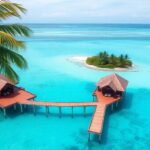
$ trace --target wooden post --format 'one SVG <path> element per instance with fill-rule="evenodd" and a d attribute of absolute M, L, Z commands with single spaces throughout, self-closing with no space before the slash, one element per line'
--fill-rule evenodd
<path fill-rule="evenodd" d="M 4 117 L 6 118 L 7 114 L 6 116 L 6 108 L 3 108 Z"/>
<path fill-rule="evenodd" d="M 86 117 L 86 106 L 84 106 L 84 117 Z"/>
<path fill-rule="evenodd" d="M 59 106 L 59 117 L 61 118 L 62 113 L 61 110 L 61 106 Z"/>
<path fill-rule="evenodd" d="M 24 109 L 26 110 L 27 109 L 27 105 L 24 105 Z"/>
<path fill-rule="evenodd" d="M 96 96 L 96 101 L 98 101 L 98 97 L 96 95 L 95 98 Z"/>
<path fill-rule="evenodd" d="M 74 117 L 73 110 L 73 105 L 72 108 L 72 119 Z"/>
<path fill-rule="evenodd" d="M 112 112 L 114 108 L 113 107 L 113 103 L 111 106 L 111 107 Z"/>
<path fill-rule="evenodd" d="M 21 103 L 20 106 L 21 114 L 23 111 L 23 107 Z"/>
<path fill-rule="evenodd" d="M 101 134 L 99 134 L 99 139 L 98 140 L 100 144 L 101 141 Z"/>
<path fill-rule="evenodd" d="M 49 108 L 50 107 L 46 106 L 46 114 L 47 118 L 49 114 Z"/>
<path fill-rule="evenodd" d="M 16 104 L 13 105 L 14 109 L 15 111 L 16 109 Z"/>
<path fill-rule="evenodd" d="M 90 132 L 88 135 L 88 141 L 90 141 Z"/>
<path fill-rule="evenodd" d="M 36 114 L 36 109 L 34 104 L 33 106 L 33 112 L 35 116 Z"/>
<path fill-rule="evenodd" d="M 116 107 L 118 107 L 118 103 L 119 104 L 117 100 L 116 105 Z"/>

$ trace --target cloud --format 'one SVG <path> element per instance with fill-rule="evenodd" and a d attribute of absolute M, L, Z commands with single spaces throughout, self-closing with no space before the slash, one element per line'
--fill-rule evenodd
<path fill-rule="evenodd" d="M 27 14 L 23 19 L 24 22 L 41 22 L 39 21 L 46 22 L 98 22 L 136 22 L 143 22 L 143 18 L 144 18 L 144 22 L 150 22 L 150 11 L 149 7 L 150 5 L 150 1 L 148 0 L 95 0 L 29 0 L 14 0 L 15 2 L 20 3 L 29 10 Z"/>

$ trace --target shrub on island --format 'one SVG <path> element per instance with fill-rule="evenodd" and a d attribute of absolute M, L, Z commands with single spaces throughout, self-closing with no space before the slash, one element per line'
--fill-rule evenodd
<path fill-rule="evenodd" d="M 125 55 L 121 54 L 120 56 L 116 56 L 112 54 L 110 56 L 105 50 L 104 52 L 100 52 L 99 55 L 91 57 L 89 57 L 86 59 L 86 63 L 90 65 L 91 65 L 101 68 L 108 68 L 112 69 L 117 68 L 127 68 L 132 67 L 132 62 L 129 58 L 127 54 Z"/>

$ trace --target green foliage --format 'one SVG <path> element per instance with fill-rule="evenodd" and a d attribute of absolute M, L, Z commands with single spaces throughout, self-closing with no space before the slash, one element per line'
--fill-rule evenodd
<path fill-rule="evenodd" d="M 118 57 L 112 54 L 110 56 L 105 50 L 104 52 L 100 52 L 99 55 L 91 57 L 88 57 L 86 61 L 87 64 L 97 66 L 95 67 L 106 68 L 111 68 L 111 69 L 119 67 L 120 68 L 127 68 L 132 66 L 132 62 L 133 61 L 129 60 L 129 58 L 127 54 L 126 55 L 122 55 L 122 54 Z"/>
<path fill-rule="evenodd" d="M 0 74 L 4 74 L 7 77 L 14 82 L 17 82 L 19 78 L 16 72 L 14 71 L 13 66 L 15 66 L 21 69 L 23 69 L 27 68 L 27 63 L 23 56 L 22 57 L 19 53 L 19 50 L 21 50 L 25 48 L 25 43 L 16 39 L 16 36 L 23 36 L 27 37 L 30 36 L 31 32 L 31 30 L 27 27 L 21 24 L 7 24 L 9 25 L 4 24 L 0 24 Z M 3 20 L 5 20 L 11 17 L 19 17 L 20 19 L 21 15 L 19 14 L 27 12 L 26 11 L 26 9 L 24 8 L 19 4 L 11 2 L 7 0 L 0 0 L 0 22 Z"/>
<path fill-rule="evenodd" d="M 24 8 L 19 4 L 11 2 L 7 0 L 0 0 L 0 20 L 3 19 L 7 19 L 9 17 L 15 17 L 13 16 L 17 17 L 21 17 L 20 12 L 25 13 L 26 11 L 26 9 Z"/>

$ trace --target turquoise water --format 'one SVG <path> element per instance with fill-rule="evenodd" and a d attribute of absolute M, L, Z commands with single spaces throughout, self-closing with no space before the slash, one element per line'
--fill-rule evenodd
<path fill-rule="evenodd" d="M 37 95 L 37 100 L 56 101 L 92 101 L 92 93 L 95 88 L 95 83 L 102 77 L 113 72 L 106 72 L 88 69 L 80 65 L 69 62 L 67 58 L 74 56 L 88 56 L 97 54 L 101 51 L 107 50 L 109 53 L 120 54 L 128 54 L 136 66 L 136 70 L 132 72 L 119 72 L 119 74 L 129 80 L 129 85 L 127 91 L 126 96 L 121 108 L 106 116 L 104 131 L 101 145 L 97 141 L 97 137 L 93 135 L 90 143 L 87 142 L 88 137 L 87 130 L 89 126 L 94 108 L 88 108 L 87 111 L 88 114 L 86 118 L 83 117 L 83 108 L 75 108 L 75 118 L 71 118 L 71 108 L 63 108 L 63 114 L 62 118 L 59 118 L 58 113 L 58 108 L 50 108 L 51 113 L 48 119 L 45 116 L 45 109 L 41 107 L 38 108 L 38 113 L 35 117 L 30 108 L 22 114 L 18 111 L 12 114 L 12 109 L 8 109 L 8 116 L 6 120 L 1 113 L 0 118 L 0 149 L 5 150 L 27 150 L 25 149 L 34 150 L 110 150 L 150 150 L 150 116 L 149 118 L 150 110 L 150 55 L 150 25 L 69 25 L 65 24 L 61 25 L 29 25 L 34 31 L 33 37 L 29 39 L 24 39 L 27 44 L 27 50 L 22 54 L 27 58 L 29 65 L 28 70 L 24 71 L 18 71 L 20 75 L 20 81 L 19 86 L 25 87 L 29 91 Z"/>

